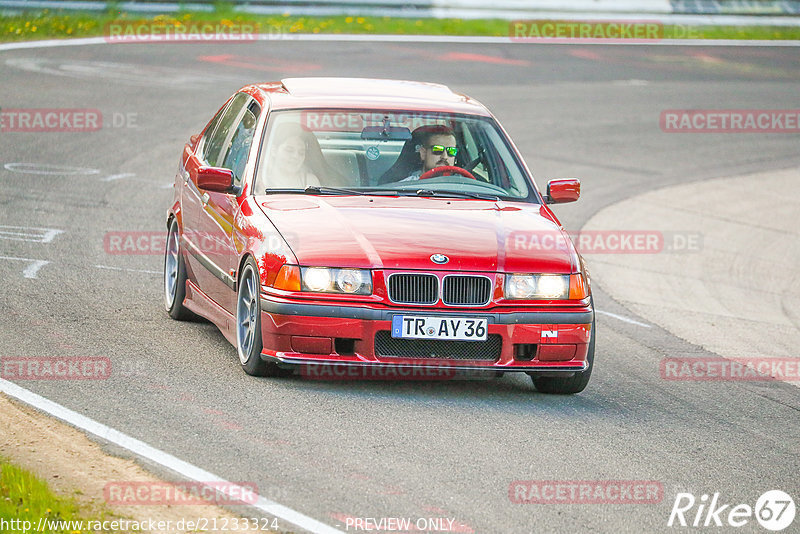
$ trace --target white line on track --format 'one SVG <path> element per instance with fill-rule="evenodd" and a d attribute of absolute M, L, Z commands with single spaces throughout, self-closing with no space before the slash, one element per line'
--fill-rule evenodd
<path fill-rule="evenodd" d="M 134 173 L 122 173 L 118 174 L 115 174 L 101 179 L 101 181 L 108 182 L 114 181 L 122 179 L 136 176 L 136 174 Z"/>
<path fill-rule="evenodd" d="M 162 274 L 162 272 L 149 270 L 133 269 L 117 267 L 101 265 L 96 265 L 94 266 L 101 269 L 121 271 L 134 272 L 152 274 Z"/>
<path fill-rule="evenodd" d="M 596 313 L 606 315 L 624 322 L 648 328 L 652 328 L 652 325 L 637 321 L 633 319 L 620 315 L 605 311 L 596 309 L 595 311 Z"/>
<path fill-rule="evenodd" d="M 54 238 L 65 232 L 59 229 L 42 228 L 38 227 L 32 227 L 12 226 L 0 225 L 0 239 L 40 243 L 46 244 L 52 242 Z"/>
<path fill-rule="evenodd" d="M 465 44 L 570 45 L 659 46 L 719 46 L 742 47 L 800 47 L 800 40 L 743 40 L 711 39 L 659 40 L 630 42 L 620 41 L 610 42 L 604 39 L 576 39 L 572 40 L 556 39 L 542 39 L 534 41 L 525 41 L 513 39 L 509 37 L 429 35 L 382 35 L 294 34 L 279 38 L 264 34 L 260 40 L 274 42 L 289 41 L 392 42 L 431 43 L 460 43 Z M 24 49 L 49 48 L 89 45 L 106 45 L 115 43 L 108 43 L 104 37 L 22 42 L 0 44 L 0 51 Z M 126 44 L 118 44 L 115 46 L 126 46 Z"/>
<path fill-rule="evenodd" d="M 26 261 L 31 263 L 23 271 L 24 278 L 34 279 L 37 278 L 38 271 L 44 266 L 50 263 L 49 261 L 15 257 L 0 256 L 0 259 L 6 260 L 19 261 Z"/>
<path fill-rule="evenodd" d="M 632 45 L 661 46 L 800 46 L 800 41 L 794 40 L 754 40 L 674 39 L 628 42 L 622 40 L 616 41 L 611 41 L 607 39 L 573 39 L 545 38 L 534 40 L 513 39 L 509 37 L 491 36 L 408 35 L 369 35 L 355 34 L 351 35 L 331 34 L 311 34 L 297 35 L 293 34 L 281 39 L 265 35 L 263 40 L 278 41 L 344 41 L 435 43 L 492 44 L 539 45 L 617 45 L 628 46 Z"/>
<path fill-rule="evenodd" d="M 92 175 L 100 173 L 98 169 L 58 165 L 34 163 L 8 163 L 3 165 L 3 169 L 13 172 L 28 174 L 43 175 L 59 175 L 64 176 L 87 175 Z"/>
<path fill-rule="evenodd" d="M 26 278 L 33 279 L 37 278 L 37 274 L 40 269 L 44 266 L 50 263 L 49 261 L 39 260 L 33 260 L 31 264 L 23 270 L 23 276 Z"/>
<path fill-rule="evenodd" d="M 212 482 L 224 484 L 226 491 L 240 491 L 237 486 L 211 473 L 151 446 L 143 442 L 80 414 L 4 379 L 0 379 L 0 391 L 18 400 L 86 432 L 125 449 L 141 457 L 156 463 L 190 480 L 202 483 Z M 308 531 L 321 534 L 342 534 L 342 531 L 336 529 L 283 505 L 259 496 L 258 501 L 252 506 L 271 516 L 277 517 Z"/>

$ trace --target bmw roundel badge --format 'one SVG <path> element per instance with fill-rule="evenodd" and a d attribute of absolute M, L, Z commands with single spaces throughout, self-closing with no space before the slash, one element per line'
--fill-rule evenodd
<path fill-rule="evenodd" d="M 431 261 L 437 264 L 445 264 L 449 262 L 449 258 L 446 255 L 437 253 L 430 256 Z"/>

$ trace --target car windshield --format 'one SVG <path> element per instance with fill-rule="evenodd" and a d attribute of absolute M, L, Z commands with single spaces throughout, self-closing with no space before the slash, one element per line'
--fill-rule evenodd
<path fill-rule="evenodd" d="M 254 188 L 254 193 L 300 192 L 314 194 L 388 194 L 538 201 L 526 174 L 495 121 L 487 117 L 435 113 L 369 110 L 309 110 L 272 111 L 260 154 L 260 160 Z"/>

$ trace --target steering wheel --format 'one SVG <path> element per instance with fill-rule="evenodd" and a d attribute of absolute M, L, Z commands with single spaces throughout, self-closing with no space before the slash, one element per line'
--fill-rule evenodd
<path fill-rule="evenodd" d="M 460 167 L 454 166 L 441 166 L 432 169 L 422 174 L 419 178 L 420 180 L 432 178 L 445 175 L 457 174 L 466 178 L 470 178 L 474 180 L 478 179 L 469 171 Z"/>

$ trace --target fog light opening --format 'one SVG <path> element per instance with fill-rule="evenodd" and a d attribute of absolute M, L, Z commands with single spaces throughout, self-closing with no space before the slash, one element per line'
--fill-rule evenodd
<path fill-rule="evenodd" d="M 514 359 L 520 361 L 531 361 L 535 358 L 537 351 L 537 344 L 514 344 Z"/>
<path fill-rule="evenodd" d="M 335 338 L 334 343 L 335 353 L 342 355 L 353 355 L 355 352 L 355 338 Z"/>

